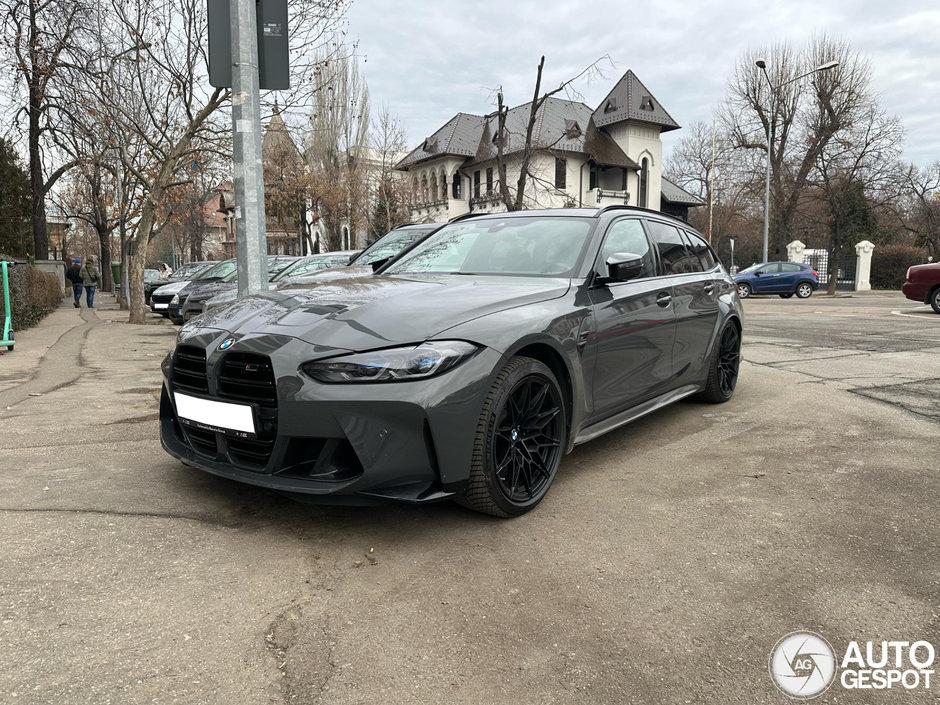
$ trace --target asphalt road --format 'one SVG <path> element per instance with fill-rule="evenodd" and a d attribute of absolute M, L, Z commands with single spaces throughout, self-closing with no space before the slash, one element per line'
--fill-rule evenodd
<path fill-rule="evenodd" d="M 747 300 L 744 361 L 736 397 L 722 406 L 681 403 L 579 448 L 565 459 L 552 492 L 535 512 L 510 522 L 477 515 L 448 504 L 422 507 L 328 508 L 304 505 L 188 469 L 161 452 L 156 424 L 160 358 L 174 343 L 175 329 L 164 325 L 130 326 L 113 306 L 92 311 L 61 308 L 35 330 L 18 333 L 16 350 L 0 360 L 0 703 L 247 703 L 643 703 L 786 703 L 768 675 L 768 657 L 777 640 L 796 629 L 812 629 L 843 651 L 850 640 L 925 640 L 940 646 L 937 399 L 940 370 L 940 317 L 894 294 L 851 297 Z M 836 684 L 817 703 L 936 703 L 940 690 L 848 691 Z"/>

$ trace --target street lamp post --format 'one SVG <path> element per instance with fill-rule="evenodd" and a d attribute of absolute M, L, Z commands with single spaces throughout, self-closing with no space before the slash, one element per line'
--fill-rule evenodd
<path fill-rule="evenodd" d="M 735 274 L 734 265 L 734 256 L 735 236 L 729 236 L 728 239 L 730 250 L 731 259 L 730 263 L 731 275 Z"/>
<path fill-rule="evenodd" d="M 770 131 L 771 121 L 768 116 L 766 127 L 766 141 L 767 149 L 765 182 L 762 262 L 768 262 L 769 214 L 769 203 L 771 168 L 771 136 Z M 778 89 L 820 71 L 832 69 L 839 65 L 839 61 L 831 61 L 816 67 L 812 70 L 774 86 L 769 77 L 766 70 L 766 63 L 763 59 L 757 59 L 755 64 L 762 72 L 770 89 L 771 105 L 771 110 L 775 109 L 775 94 Z"/>

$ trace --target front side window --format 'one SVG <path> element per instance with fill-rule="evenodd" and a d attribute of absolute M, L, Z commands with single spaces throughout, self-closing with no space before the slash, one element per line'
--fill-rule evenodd
<path fill-rule="evenodd" d="M 606 260 L 614 254 L 631 254 L 643 257 L 643 268 L 638 277 L 647 277 L 656 276 L 654 257 L 640 219 L 623 219 L 616 222 L 609 229 L 601 251 L 599 266 L 599 271 L 606 276 Z"/>
<path fill-rule="evenodd" d="M 386 274 L 419 273 L 443 273 L 473 275 L 539 276 L 548 277 L 569 276 L 581 257 L 591 229 L 591 221 L 583 218 L 513 217 L 460 221 L 444 227 L 411 250 L 387 270 Z"/>

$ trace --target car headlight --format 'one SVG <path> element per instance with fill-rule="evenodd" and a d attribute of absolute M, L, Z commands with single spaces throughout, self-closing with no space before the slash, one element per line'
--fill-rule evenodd
<path fill-rule="evenodd" d="M 179 294 L 175 294 L 169 303 L 173 304 L 177 304 L 181 301 L 180 300 Z"/>
<path fill-rule="evenodd" d="M 321 382 L 334 383 L 383 382 L 404 381 L 427 378 L 447 371 L 474 355 L 480 349 L 476 345 L 462 341 L 435 341 L 414 346 L 380 350 L 305 363 L 302 368 L 308 375 Z"/>

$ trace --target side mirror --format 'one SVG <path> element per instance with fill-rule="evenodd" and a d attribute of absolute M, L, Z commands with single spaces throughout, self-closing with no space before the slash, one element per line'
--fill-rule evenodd
<path fill-rule="evenodd" d="M 642 256 L 631 253 L 613 253 L 606 261 L 607 275 L 604 279 L 604 283 L 613 282 L 624 282 L 636 277 L 642 272 L 644 265 L 644 260 Z"/>
<path fill-rule="evenodd" d="M 761 276 L 762 272 L 760 270 L 753 272 L 753 275 L 758 277 Z"/>

